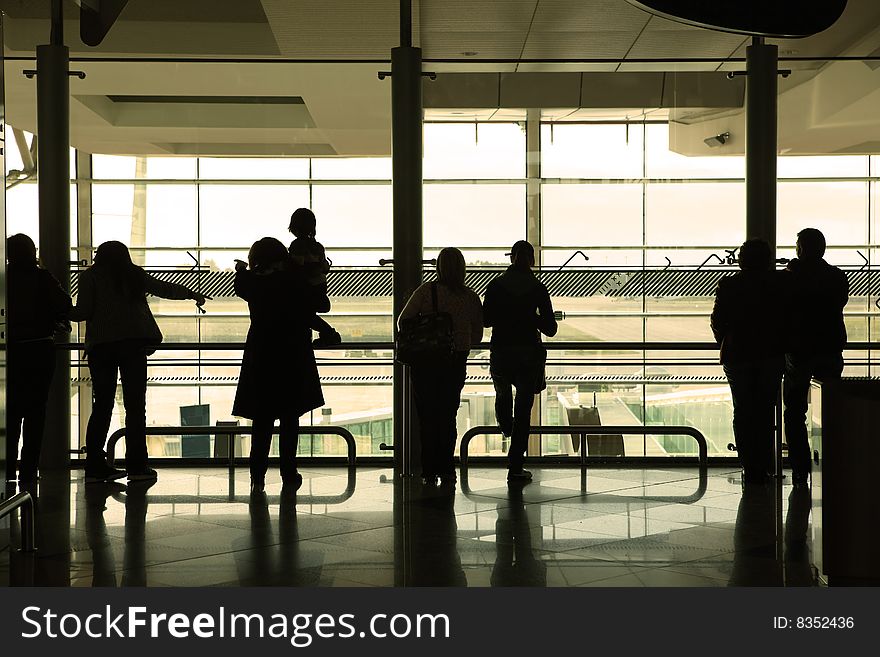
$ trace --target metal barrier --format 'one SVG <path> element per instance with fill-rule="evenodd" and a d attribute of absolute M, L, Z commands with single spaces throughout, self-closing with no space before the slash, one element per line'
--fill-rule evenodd
<path fill-rule="evenodd" d="M 12 513 L 16 509 L 21 507 L 22 547 L 22 552 L 33 552 L 36 550 L 35 541 L 35 524 L 34 519 L 35 511 L 33 497 L 26 491 L 17 494 L 4 501 L 0 502 L 0 518 Z"/>
<path fill-rule="evenodd" d="M 251 495 L 235 494 L 235 478 L 230 478 L 228 495 L 224 497 L 212 495 L 202 496 L 198 494 L 192 495 L 179 494 L 159 495 L 148 495 L 145 500 L 149 503 L 162 504 L 213 504 L 248 503 L 252 501 Z M 353 466 L 347 466 L 347 473 L 346 486 L 343 492 L 337 495 L 304 495 L 297 491 L 295 503 L 299 506 L 340 504 L 351 498 L 355 492 L 357 479 L 357 469 Z M 280 504 L 282 495 L 265 495 L 267 504 Z M 114 499 L 124 504 L 125 500 L 124 494 L 114 494 Z"/>
<path fill-rule="evenodd" d="M 700 500 L 706 494 L 708 483 L 708 469 L 700 466 L 697 482 L 697 487 L 693 494 L 680 496 L 666 495 L 651 495 L 629 496 L 610 493 L 587 493 L 587 478 L 585 469 L 581 469 L 581 491 L 583 495 L 579 498 L 585 502 L 595 504 L 624 504 L 648 502 L 655 502 L 663 504 L 692 504 Z M 472 490 L 469 485 L 467 466 L 461 468 L 459 481 L 462 494 L 472 501 L 486 503 L 487 495 Z"/>
<path fill-rule="evenodd" d="M 533 435 L 574 433 L 581 434 L 581 447 L 580 454 L 581 466 L 585 467 L 587 463 L 586 442 L 586 435 L 617 435 L 621 434 L 638 435 L 687 435 L 693 437 L 697 442 L 701 470 L 708 467 L 708 451 L 706 438 L 699 430 L 693 427 L 682 425 L 635 426 L 623 425 L 559 425 L 555 426 L 530 426 L 528 434 Z M 497 426 L 484 425 L 471 428 L 462 436 L 460 450 L 460 460 L 462 467 L 466 467 L 468 458 L 468 446 L 470 441 L 478 435 L 504 434 Z"/>
<path fill-rule="evenodd" d="M 146 434 L 155 436 L 168 435 L 227 435 L 228 466 L 230 474 L 235 472 L 235 454 L 233 437 L 237 435 L 253 435 L 253 426 L 234 426 L 222 425 L 220 426 L 186 426 L 146 427 Z M 337 426 L 328 425 L 326 426 L 300 426 L 297 431 L 298 435 L 337 435 L 344 439 L 348 449 L 347 458 L 349 467 L 354 467 L 356 463 L 356 444 L 353 435 L 345 428 Z M 110 435 L 107 444 L 108 463 L 112 466 L 115 461 L 115 449 L 117 442 L 127 433 L 124 426 Z M 279 427 L 273 427 L 272 435 L 279 435 Z"/>

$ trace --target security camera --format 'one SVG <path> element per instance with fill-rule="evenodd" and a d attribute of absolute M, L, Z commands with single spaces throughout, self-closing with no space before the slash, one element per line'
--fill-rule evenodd
<path fill-rule="evenodd" d="M 704 139 L 704 143 L 711 148 L 719 147 L 723 145 L 729 140 L 730 136 L 729 132 L 726 132 L 713 136 Z"/>

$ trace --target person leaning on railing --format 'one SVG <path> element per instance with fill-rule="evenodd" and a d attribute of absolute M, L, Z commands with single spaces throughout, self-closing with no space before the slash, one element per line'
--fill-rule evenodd
<path fill-rule="evenodd" d="M 294 493 L 302 485 L 302 475 L 297 471 L 296 454 L 300 416 L 325 404 L 311 339 L 311 326 L 318 306 L 315 288 L 309 285 L 300 268 L 294 266 L 284 245 L 275 238 L 264 237 L 253 244 L 248 255 L 249 262 L 237 261 L 234 285 L 236 295 L 248 303 L 250 322 L 232 411 L 232 415 L 252 420 L 253 426 L 250 456 L 251 494 L 263 494 L 275 421 L 279 420 L 279 439 L 280 471 L 283 483 L 282 494 Z"/>
<path fill-rule="evenodd" d="M 107 481 L 127 476 L 130 481 L 155 479 L 158 473 L 147 465 L 146 428 L 146 401 L 147 357 L 162 340 L 162 334 L 147 302 L 146 294 L 168 299 L 192 299 L 201 307 L 209 297 L 179 284 L 158 280 L 133 263 L 127 247 L 119 241 L 108 241 L 97 247 L 93 265 L 79 275 L 77 304 L 69 314 L 70 321 L 86 321 L 85 347 L 92 383 L 93 404 L 86 434 L 86 483 Z M 112 415 L 118 376 L 121 380 L 125 411 L 126 439 L 125 471 L 115 469 L 107 463 L 105 445 Z"/>
<path fill-rule="evenodd" d="M 34 242 L 26 234 L 16 234 L 7 238 L 7 278 L 6 285 L 8 310 L 7 345 L 7 481 L 15 480 L 17 464 L 19 489 L 31 488 L 36 481 L 45 423 L 46 405 L 56 363 L 53 336 L 71 307 L 71 299 L 51 273 L 38 265 Z M 22 440 L 21 461 L 17 463 L 20 436 Z M 64 327 L 69 331 L 69 325 L 63 321 Z"/>
<path fill-rule="evenodd" d="M 774 410 L 783 370 L 785 305 L 788 297 L 783 274 L 772 268 L 770 244 L 753 238 L 741 245 L 738 258 L 741 271 L 722 279 L 718 285 L 711 320 L 711 327 L 716 340 L 720 345 L 720 359 L 730 386 L 733 406 L 733 426 L 738 455 L 743 469 L 743 481 L 748 484 L 764 483 L 775 469 L 773 454 L 775 416 Z"/>
<path fill-rule="evenodd" d="M 790 283 L 792 320 L 786 355 L 783 391 L 785 432 L 792 469 L 792 480 L 795 485 L 806 485 L 811 471 L 810 449 L 805 425 L 810 383 L 813 377 L 826 381 L 840 379 L 844 366 L 842 353 L 847 341 L 843 312 L 848 300 L 849 284 L 846 274 L 840 269 L 827 263 L 823 258 L 826 247 L 825 237 L 818 229 L 806 228 L 797 233 L 797 257 L 789 262 L 785 272 Z"/>
<path fill-rule="evenodd" d="M 424 283 L 415 290 L 398 317 L 398 324 L 410 318 L 434 312 L 448 313 L 452 321 L 453 354 L 438 359 L 412 366 L 412 377 L 420 427 L 422 479 L 426 485 L 434 486 L 439 478 L 441 484 L 451 487 L 456 481 L 454 466 L 454 453 L 457 434 L 456 419 L 466 378 L 467 356 L 472 346 L 479 343 L 483 336 L 482 306 L 478 295 L 465 284 L 466 265 L 462 252 L 452 246 L 441 250 L 437 259 L 438 281 Z M 436 310 L 433 302 L 436 293 Z"/>

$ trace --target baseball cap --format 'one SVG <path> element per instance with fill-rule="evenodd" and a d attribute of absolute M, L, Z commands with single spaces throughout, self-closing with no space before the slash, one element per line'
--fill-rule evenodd
<path fill-rule="evenodd" d="M 534 257 L 534 247 L 527 241 L 523 240 L 519 240 L 513 244 L 510 251 L 504 254 L 508 256 L 513 256 L 521 252 L 524 252 Z"/>

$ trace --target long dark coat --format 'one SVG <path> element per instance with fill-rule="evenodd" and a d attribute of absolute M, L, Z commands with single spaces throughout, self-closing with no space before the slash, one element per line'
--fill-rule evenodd
<path fill-rule="evenodd" d="M 251 324 L 248 332 L 232 414 L 236 416 L 252 419 L 298 417 L 325 404 L 311 341 L 310 321 L 314 316 L 314 296 L 303 277 L 295 270 L 284 269 L 264 274 L 247 270 L 236 273 L 234 287 L 236 295 L 248 302 Z"/>

